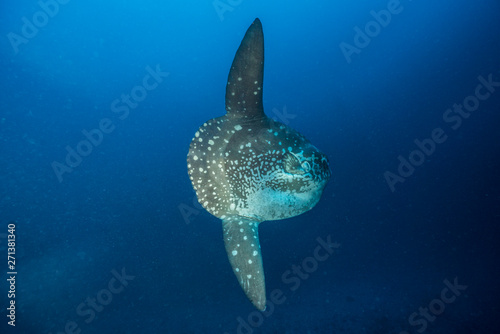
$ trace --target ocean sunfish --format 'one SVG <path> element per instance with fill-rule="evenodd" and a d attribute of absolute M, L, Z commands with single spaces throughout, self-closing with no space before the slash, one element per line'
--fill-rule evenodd
<path fill-rule="evenodd" d="M 225 248 L 234 273 L 247 296 L 258 310 L 265 310 L 266 304 L 265 283 L 257 225 L 264 221 L 281 220 L 299 215 L 313 208 L 318 202 L 331 174 L 327 157 L 298 132 L 291 128 L 266 116 L 263 109 L 263 80 L 264 46 L 262 25 L 258 17 L 248 29 L 236 53 L 229 74 L 226 89 L 225 103 L 226 115 L 209 120 L 199 128 L 191 142 L 187 159 L 188 172 L 199 202 L 209 212 L 222 220 Z"/>

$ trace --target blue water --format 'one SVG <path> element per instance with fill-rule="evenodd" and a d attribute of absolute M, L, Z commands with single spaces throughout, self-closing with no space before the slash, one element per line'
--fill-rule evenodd
<path fill-rule="evenodd" d="M 6 0 L 0 4 L 0 99 L 0 203 L 1 333 L 498 333 L 500 202 L 500 47 L 500 5 L 497 0 L 471 1 L 312 1 L 104 1 Z M 220 221 L 199 207 L 187 174 L 186 157 L 191 137 L 204 121 L 224 114 L 224 93 L 229 66 L 246 29 L 257 16 L 263 23 L 265 38 L 264 106 L 267 114 L 300 131 L 330 158 L 332 177 L 319 204 L 310 212 L 288 220 L 262 223 L 260 230 L 269 305 L 264 315 L 254 309 L 238 285 L 225 254 Z M 8 223 L 15 223 L 16 272 L 15 298 L 8 298 Z M 15 327 L 8 324 L 8 304 L 15 299 Z M 329 240 L 335 245 L 330 254 L 320 246 Z"/>

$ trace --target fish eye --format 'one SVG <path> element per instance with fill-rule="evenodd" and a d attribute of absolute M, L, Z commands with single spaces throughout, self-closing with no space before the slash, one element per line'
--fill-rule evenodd
<path fill-rule="evenodd" d="M 301 163 L 301 166 L 305 173 L 308 173 L 311 169 L 310 163 L 306 161 L 305 161 Z"/>

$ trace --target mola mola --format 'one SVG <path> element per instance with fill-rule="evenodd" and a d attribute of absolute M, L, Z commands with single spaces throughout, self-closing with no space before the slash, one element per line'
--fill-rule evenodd
<path fill-rule="evenodd" d="M 263 109 L 263 81 L 264 47 L 262 26 L 258 17 L 248 29 L 236 53 L 229 74 L 226 88 L 225 103 L 226 115 L 208 121 L 199 128 L 191 142 L 187 160 L 188 172 L 199 202 L 209 212 L 222 220 L 225 248 L 234 273 L 247 296 L 258 310 L 264 310 L 266 306 L 265 281 L 257 226 L 264 221 L 279 220 L 299 215 L 311 209 L 318 203 L 324 188 L 330 177 L 329 160 L 300 133 L 289 127 L 266 116 Z"/>

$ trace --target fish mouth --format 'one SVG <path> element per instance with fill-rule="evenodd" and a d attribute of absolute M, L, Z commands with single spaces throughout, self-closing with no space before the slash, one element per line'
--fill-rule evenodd
<path fill-rule="evenodd" d="M 314 160 L 314 173 L 316 177 L 316 179 L 322 180 L 326 183 L 330 179 L 331 175 L 331 173 L 329 161 L 326 155 L 322 153 L 318 152 L 317 155 Z"/>

